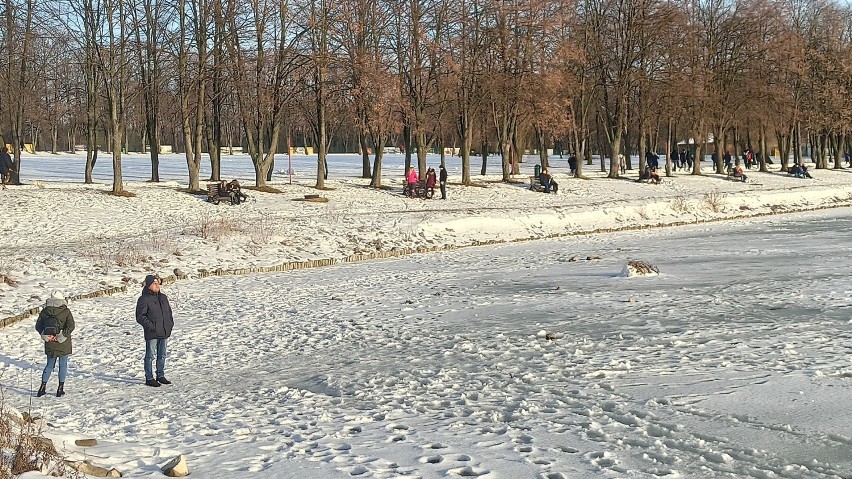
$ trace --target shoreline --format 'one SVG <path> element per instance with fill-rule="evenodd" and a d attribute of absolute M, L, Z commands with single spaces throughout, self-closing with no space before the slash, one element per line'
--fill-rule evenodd
<path fill-rule="evenodd" d="M 852 207 L 852 187 L 846 188 L 848 196 L 844 202 L 835 196 L 838 201 L 832 204 L 818 204 L 814 206 L 794 208 L 773 208 L 780 205 L 770 205 L 770 210 L 750 213 L 702 218 L 696 217 L 690 221 L 680 220 L 650 224 L 635 224 L 551 233 L 537 236 L 479 240 L 474 238 L 468 243 L 449 244 L 427 247 L 403 248 L 333 257 L 319 258 L 296 261 L 288 261 L 274 265 L 227 268 L 217 265 L 202 268 L 191 274 L 171 274 L 162 276 L 164 283 L 168 284 L 189 279 L 197 280 L 217 276 L 247 275 L 328 267 L 343 264 L 404 257 L 409 255 L 443 252 L 471 248 L 581 236 L 616 233 L 630 231 L 658 229 L 756 219 L 789 214 L 796 214 Z M 129 285 L 126 283 L 68 296 L 68 301 L 75 301 L 119 294 L 127 291 Z M 39 314 L 43 306 L 33 306 L 13 315 L 0 318 L 0 329 Z M 637 205 L 630 204 L 624 206 L 624 210 L 637 207 Z M 738 199 L 743 200 L 749 199 L 747 195 Z"/>

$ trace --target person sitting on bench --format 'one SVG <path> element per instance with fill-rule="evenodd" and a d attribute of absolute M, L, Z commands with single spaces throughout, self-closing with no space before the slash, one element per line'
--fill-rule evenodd
<path fill-rule="evenodd" d="M 802 178 L 802 169 L 800 165 L 796 164 L 792 165 L 794 166 L 791 166 L 788 173 L 793 176 L 798 178 Z"/>
<path fill-rule="evenodd" d="M 553 181 L 551 175 L 544 168 L 539 175 L 539 181 L 543 188 L 545 193 L 550 193 L 553 186 Z"/>
<path fill-rule="evenodd" d="M 243 200 L 247 199 L 247 195 L 242 193 L 240 185 L 237 179 L 233 179 L 230 183 L 227 184 L 227 194 L 231 199 L 231 204 L 239 205 Z"/>
<path fill-rule="evenodd" d="M 650 168 L 649 176 L 649 180 L 655 184 L 660 184 L 661 180 L 661 179 L 656 168 Z"/>
<path fill-rule="evenodd" d="M 737 165 L 732 171 L 731 173 L 731 177 L 744 182 L 747 180 L 747 176 L 743 174 L 743 169 L 741 165 Z"/>

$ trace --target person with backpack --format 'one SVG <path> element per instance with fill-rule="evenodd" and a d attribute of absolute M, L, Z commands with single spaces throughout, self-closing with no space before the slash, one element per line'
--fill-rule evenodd
<path fill-rule="evenodd" d="M 43 371 L 41 385 L 36 395 L 40 397 L 46 394 L 46 387 L 56 363 L 59 362 L 59 384 L 55 395 L 60 398 L 65 394 L 64 386 L 67 375 L 69 357 L 72 353 L 72 347 L 71 334 L 75 327 L 74 319 L 68 307 L 64 295 L 58 291 L 54 291 L 46 301 L 44 307 L 40 313 L 35 326 L 43 341 L 47 358 L 47 362 Z"/>
<path fill-rule="evenodd" d="M 143 292 L 137 300 L 136 311 L 136 321 L 143 327 L 146 346 L 146 352 L 144 360 L 145 384 L 152 387 L 171 384 L 165 377 L 164 373 L 168 339 L 171 335 L 174 324 L 171 307 L 167 296 L 160 292 L 161 279 L 154 275 L 147 275 L 144 280 Z M 156 370 L 152 372 L 152 361 L 156 356 Z"/>

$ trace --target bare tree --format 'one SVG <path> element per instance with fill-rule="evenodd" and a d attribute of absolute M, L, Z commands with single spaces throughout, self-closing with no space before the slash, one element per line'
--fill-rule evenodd
<path fill-rule="evenodd" d="M 226 26 L 222 0 L 213 0 L 212 13 L 213 17 L 212 68 L 208 85 L 211 93 L 207 95 L 210 100 L 210 109 L 204 108 L 205 114 L 205 129 L 207 133 L 208 153 L 211 166 L 211 173 L 210 180 L 219 181 L 221 173 L 221 153 L 223 145 L 222 134 L 222 118 L 226 111 L 225 107 L 226 95 L 225 87 L 226 81 L 224 73 L 225 41 Z"/>
<path fill-rule="evenodd" d="M 484 2 L 480 0 L 460 0 L 456 10 L 452 10 L 451 20 L 449 25 L 450 39 L 446 60 L 449 72 L 446 84 L 454 93 L 452 104 L 456 119 L 456 126 L 460 141 L 460 155 L 462 163 L 462 184 L 467 185 L 471 184 L 470 169 L 470 156 L 473 146 L 476 113 L 482 100 L 483 58 L 486 52 L 486 39 Z"/>
<path fill-rule="evenodd" d="M 12 143 L 13 160 L 15 165 L 9 182 L 13 184 L 20 184 L 21 158 L 21 148 L 24 141 L 25 113 L 28 99 L 32 98 L 31 82 L 33 74 L 30 67 L 31 47 L 33 42 L 34 30 L 35 0 L 4 0 L 6 33 L 5 38 L 6 47 L 5 96 L 5 108 L 10 128 L 10 139 Z"/>
<path fill-rule="evenodd" d="M 288 98 L 293 86 L 290 75 L 297 71 L 299 64 L 293 44 L 301 37 L 302 31 L 293 29 L 290 7 L 287 1 L 268 2 L 261 0 L 243 2 L 228 0 L 225 18 L 229 21 L 226 42 L 229 58 L 229 74 L 233 81 L 235 98 L 249 153 L 254 166 L 256 187 L 265 187 L 268 175 L 271 171 L 283 121 L 283 117 L 288 105 Z"/>
<path fill-rule="evenodd" d="M 407 99 L 407 109 L 405 119 L 405 125 L 410 127 L 410 131 L 416 144 L 419 176 L 421 180 L 425 178 L 427 149 L 433 144 L 436 122 L 432 119 L 439 117 L 444 104 L 444 97 L 440 89 L 440 76 L 445 73 L 441 63 L 441 44 L 446 34 L 448 5 L 443 1 L 425 3 L 415 0 L 400 0 L 394 7 L 396 38 L 395 50 L 402 80 L 403 97 Z"/>
<path fill-rule="evenodd" d="M 164 40 L 161 34 L 161 21 L 168 23 L 165 13 L 164 2 L 141 2 L 142 12 L 137 8 L 130 8 L 134 26 L 137 68 L 140 76 L 141 94 L 144 109 L 145 131 L 148 142 L 151 161 L 151 181 L 159 182 L 159 163 L 160 145 L 158 117 L 160 113 L 159 109 L 160 97 L 162 62 L 160 58 L 160 45 Z"/>
<path fill-rule="evenodd" d="M 212 19 L 209 0 L 178 0 L 177 11 L 179 29 L 177 39 L 177 53 L 176 58 L 178 91 L 180 111 L 180 121 L 189 178 L 188 190 L 193 191 L 200 190 L 200 171 L 204 138 L 205 114 L 208 74 L 208 26 Z"/>
<path fill-rule="evenodd" d="M 609 178 L 619 177 L 619 163 L 618 156 L 621 152 L 623 138 L 627 121 L 627 113 L 630 90 L 641 55 L 643 0 L 591 0 L 585 3 L 584 16 L 594 34 L 588 39 L 591 43 L 589 61 L 597 79 L 596 89 L 600 104 L 598 113 L 609 147 L 610 159 Z"/>

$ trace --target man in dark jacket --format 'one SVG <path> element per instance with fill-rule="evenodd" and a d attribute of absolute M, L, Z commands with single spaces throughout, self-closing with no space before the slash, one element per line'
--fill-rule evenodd
<path fill-rule="evenodd" d="M 439 171 L 439 182 L 441 194 L 441 199 L 447 199 L 446 194 L 447 172 L 443 164 L 441 164 Z"/>
<path fill-rule="evenodd" d="M 146 346 L 144 369 L 147 386 L 158 387 L 162 384 L 172 384 L 164 375 L 165 361 L 167 354 L 167 343 L 172 331 L 174 324 L 172 312 L 167 296 L 160 292 L 161 279 L 157 276 L 149 275 L 145 277 L 143 292 L 137 301 L 136 310 L 136 320 L 143 327 Z M 156 378 L 152 370 L 152 361 L 156 356 Z"/>
<path fill-rule="evenodd" d="M 2 183 L 2 188 L 6 190 L 6 185 L 11 179 L 12 174 L 14 166 L 14 162 L 9 154 L 6 146 L 2 145 L 0 148 L 0 183 Z"/>

